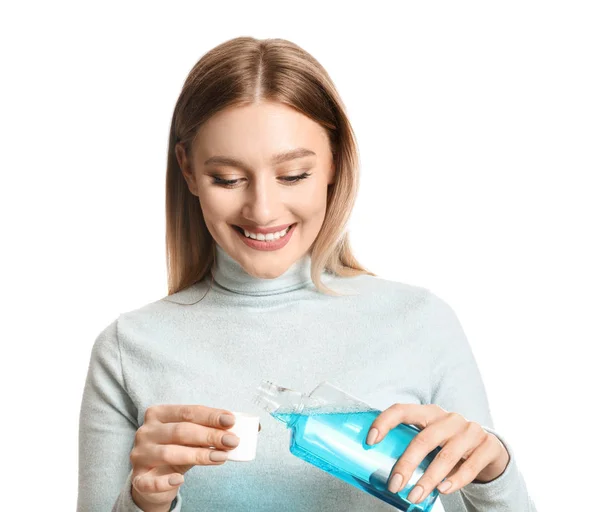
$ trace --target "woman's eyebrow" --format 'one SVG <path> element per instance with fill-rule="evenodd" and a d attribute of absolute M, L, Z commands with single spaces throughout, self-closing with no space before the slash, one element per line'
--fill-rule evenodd
<path fill-rule="evenodd" d="M 298 148 L 291 150 L 276 154 L 272 157 L 271 162 L 274 165 L 282 163 L 286 161 L 308 156 L 316 156 L 316 153 L 306 148 Z M 245 163 L 239 160 L 229 157 L 217 155 L 209 158 L 204 163 L 204 165 L 224 165 L 242 168 L 250 168 Z"/>

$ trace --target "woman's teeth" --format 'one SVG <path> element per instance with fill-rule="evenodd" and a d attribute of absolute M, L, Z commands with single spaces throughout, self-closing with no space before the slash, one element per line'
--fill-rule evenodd
<path fill-rule="evenodd" d="M 246 237 L 261 241 L 271 241 L 276 240 L 284 236 L 289 231 L 292 226 L 290 226 L 283 231 L 272 233 L 266 234 L 258 234 L 252 233 L 244 229 L 244 234 Z"/>

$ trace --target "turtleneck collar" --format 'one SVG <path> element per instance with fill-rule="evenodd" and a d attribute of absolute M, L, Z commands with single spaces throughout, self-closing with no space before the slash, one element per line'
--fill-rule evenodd
<path fill-rule="evenodd" d="M 287 292 L 312 284 L 311 273 L 311 259 L 309 255 L 305 255 L 281 275 L 273 279 L 259 278 L 251 275 L 219 245 L 215 243 L 215 264 L 212 270 L 215 283 L 230 291 L 246 295 L 273 295 Z"/>

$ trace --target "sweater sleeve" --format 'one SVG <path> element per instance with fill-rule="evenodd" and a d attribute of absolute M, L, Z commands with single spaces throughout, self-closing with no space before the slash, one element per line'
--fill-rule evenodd
<path fill-rule="evenodd" d="M 131 497 L 131 465 L 129 457 L 133 444 L 135 434 L 139 426 L 137 422 L 137 410 L 128 393 L 123 379 L 118 336 L 118 319 L 116 319 L 99 334 L 93 346 L 82 398 L 79 422 L 79 474 L 77 511 L 82 512 L 142 512 Z M 181 497 L 179 492 L 170 510 L 181 511 Z"/>
<path fill-rule="evenodd" d="M 485 387 L 471 348 L 463 329 L 453 309 L 444 301 L 431 292 L 423 325 L 424 342 L 430 347 L 431 376 L 430 403 L 436 404 L 450 412 L 456 412 L 462 415 L 468 420 L 477 422 L 487 431 L 495 435 L 505 446 L 509 455 L 509 462 L 504 472 L 494 480 L 484 483 L 472 482 L 463 487 L 460 491 L 446 495 L 440 494 L 440 499 L 447 510 L 456 510 L 458 505 L 457 501 L 462 501 L 461 508 L 470 512 L 536 512 L 536 508 L 528 492 L 524 479 L 517 466 L 515 453 L 504 437 L 497 433 L 494 428 Z"/>

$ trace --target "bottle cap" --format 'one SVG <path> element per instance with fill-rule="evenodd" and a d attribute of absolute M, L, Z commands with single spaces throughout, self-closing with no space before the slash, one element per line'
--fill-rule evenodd
<path fill-rule="evenodd" d="M 228 450 L 228 460 L 233 461 L 250 461 L 255 459 L 257 446 L 259 423 L 259 416 L 241 412 L 232 412 L 236 419 L 233 427 L 226 429 L 239 437 L 240 441 L 239 445 L 232 450 Z"/>

